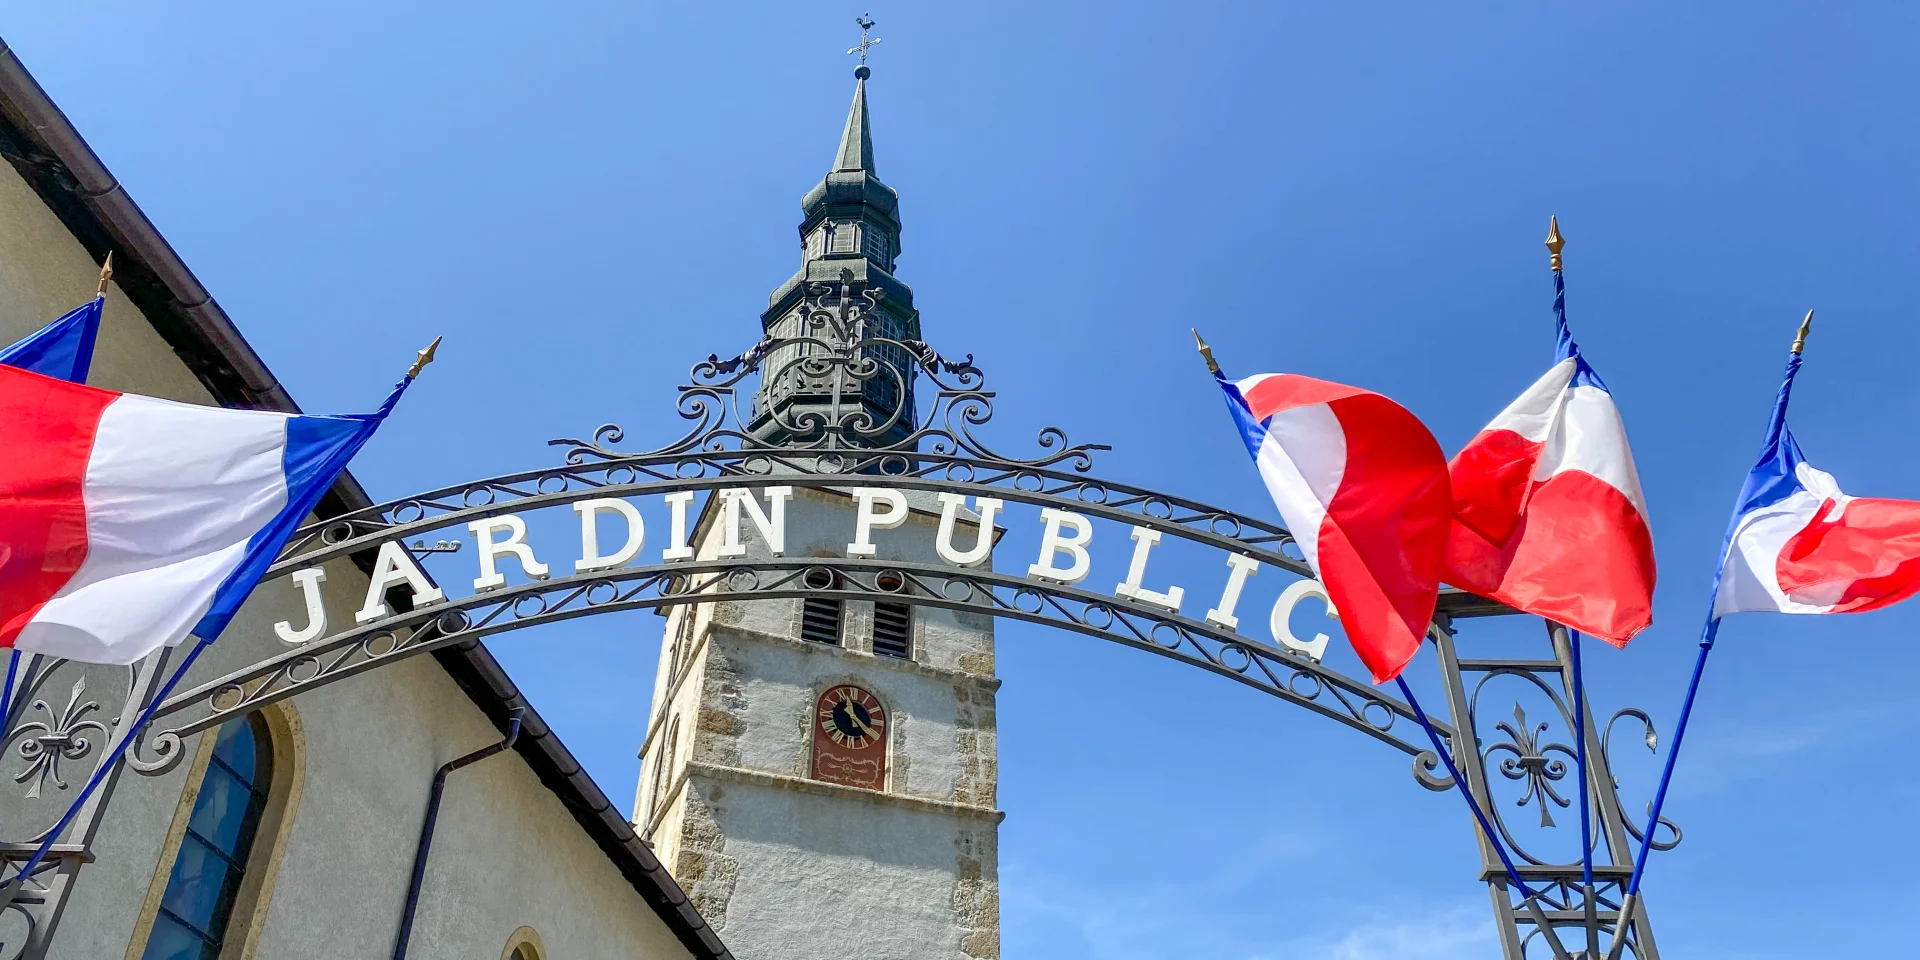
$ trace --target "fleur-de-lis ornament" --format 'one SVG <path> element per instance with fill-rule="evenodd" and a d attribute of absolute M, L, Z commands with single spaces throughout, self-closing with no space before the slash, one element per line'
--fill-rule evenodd
<path fill-rule="evenodd" d="M 28 766 L 13 778 L 18 784 L 32 781 L 24 796 L 29 799 L 39 799 L 45 783 L 50 779 L 57 789 L 65 790 L 68 784 L 61 775 L 60 764 L 62 760 L 80 761 L 92 751 L 93 741 L 86 734 L 90 730 L 102 736 L 107 733 L 106 725 L 85 717 L 100 708 L 99 701 L 80 702 L 86 688 L 83 676 L 73 683 L 67 705 L 56 713 L 45 699 L 35 700 L 30 709 L 42 711 L 47 715 L 47 721 L 36 720 L 21 724 L 15 731 L 16 735 L 39 731 L 20 740 L 18 751 Z"/>

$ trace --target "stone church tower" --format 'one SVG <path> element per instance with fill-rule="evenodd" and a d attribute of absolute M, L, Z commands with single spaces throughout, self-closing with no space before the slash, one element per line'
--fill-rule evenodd
<path fill-rule="evenodd" d="M 993 620 L 979 615 L 897 603 L 811 598 L 717 602 L 669 608 L 636 802 L 635 825 L 738 957 L 748 960 L 995 958 L 999 957 L 995 715 Z M 884 290 L 869 319 L 870 333 L 891 338 L 920 339 L 912 292 L 891 274 L 901 249 L 897 194 L 876 177 L 866 98 L 867 67 L 862 67 L 833 169 L 803 198 L 802 267 L 773 293 L 762 324 L 777 337 L 799 335 L 797 310 L 807 285 L 852 276 L 852 291 Z M 905 410 L 882 444 L 913 430 L 911 383 L 824 384 L 797 379 L 761 384 L 751 428 L 765 442 L 783 443 L 808 409 L 825 409 L 838 389 L 843 410 L 855 399 L 882 422 Z M 760 508 L 785 510 L 783 556 L 846 556 L 854 533 L 855 501 L 846 493 L 795 486 L 790 500 Z M 938 564 L 933 545 L 941 507 L 930 496 L 910 494 L 907 522 L 872 534 L 877 558 Z M 690 541 L 701 559 L 722 556 L 725 507 L 717 496 L 705 509 Z M 753 523 L 741 523 L 746 560 L 769 557 L 773 548 Z"/>

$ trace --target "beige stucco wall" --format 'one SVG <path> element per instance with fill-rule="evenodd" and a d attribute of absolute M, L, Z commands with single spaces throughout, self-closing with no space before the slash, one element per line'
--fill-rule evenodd
<path fill-rule="evenodd" d="M 292 701 L 304 742 L 304 781 L 255 943 L 257 957 L 385 957 L 391 952 L 431 779 L 439 764 L 497 740 L 500 735 L 430 657 L 417 657 L 304 694 Z M 453 774 L 445 799 L 410 956 L 422 958 L 494 958 L 519 927 L 533 927 L 552 957 L 659 958 L 687 956 L 686 950 L 518 756 L 509 752 Z M 83 869 L 53 945 L 56 958 L 103 960 L 139 955 L 140 944 L 129 944 L 173 855 L 165 840 L 193 768 L 184 762 L 163 776 L 122 775 L 96 838 L 97 861 Z M 13 341 L 84 301 L 94 290 L 98 268 L 20 177 L 9 167 L 0 176 L 0 343 Z M 101 386 L 192 402 L 209 403 L 208 395 L 142 316 L 116 289 L 110 291 L 91 382 Z M 291 582 L 266 583 L 188 675 L 184 689 L 284 651 L 270 626 L 279 619 L 305 622 Z M 0 829 L 9 840 L 51 820 L 82 782 L 94 756 L 62 767 L 68 786 L 35 804 L 20 800 L 17 755 L 0 759 Z M 86 681 L 81 697 L 113 703 L 128 683 L 125 668 L 67 665 L 36 696 L 62 708 L 75 678 Z M 330 565 L 324 591 L 332 625 L 351 624 L 367 581 L 358 569 L 345 561 Z M 189 758 L 199 747 L 196 737 L 185 745 Z"/>
<path fill-rule="evenodd" d="M 0 175 L 0 324 L 0 345 L 11 343 L 94 297 L 100 268 L 10 165 Z M 107 388 L 184 401 L 208 403 L 209 395 L 144 317 L 118 289 L 110 286 L 90 383 Z"/>

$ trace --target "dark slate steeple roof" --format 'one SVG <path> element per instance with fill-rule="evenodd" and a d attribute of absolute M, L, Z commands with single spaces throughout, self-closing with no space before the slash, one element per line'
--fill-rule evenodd
<path fill-rule="evenodd" d="M 857 84 L 855 95 L 840 146 L 834 171 L 839 172 L 875 172 L 872 138 L 868 119 L 865 82 L 870 72 L 865 66 L 856 69 Z"/>
<path fill-rule="evenodd" d="M 866 93 L 866 81 L 871 72 L 862 65 L 855 71 L 857 85 L 833 168 L 803 199 L 803 211 L 807 218 L 802 230 L 808 230 L 820 218 L 831 212 L 838 216 L 859 216 L 862 212 L 851 208 L 864 206 L 881 215 L 892 232 L 897 233 L 897 193 L 878 179 L 875 170 L 874 152 Z"/>

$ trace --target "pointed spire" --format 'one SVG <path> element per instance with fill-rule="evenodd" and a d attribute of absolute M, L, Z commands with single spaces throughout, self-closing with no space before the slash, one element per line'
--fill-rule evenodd
<path fill-rule="evenodd" d="M 834 172 L 858 172 L 875 173 L 873 146 L 868 114 L 865 84 L 870 72 L 865 65 L 856 68 L 857 86 L 835 162 Z"/>

